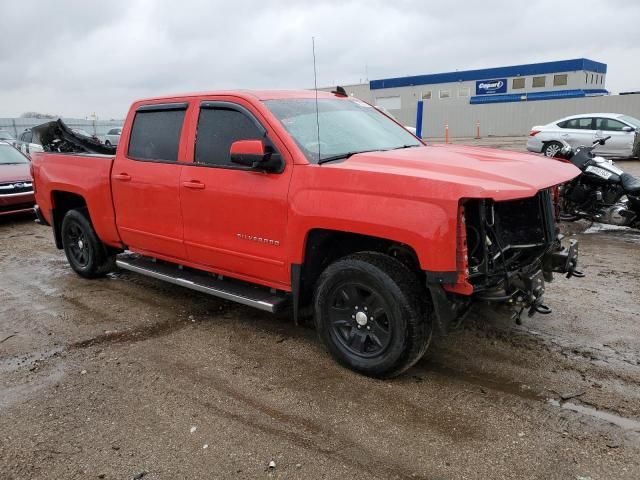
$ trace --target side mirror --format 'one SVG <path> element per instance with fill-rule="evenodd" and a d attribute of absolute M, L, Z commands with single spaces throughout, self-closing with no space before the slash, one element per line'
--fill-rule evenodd
<path fill-rule="evenodd" d="M 636 130 L 633 127 L 629 126 L 624 126 L 622 129 L 622 131 L 627 132 L 633 132 Z"/>
<path fill-rule="evenodd" d="M 251 170 L 261 171 L 275 173 L 280 173 L 284 168 L 284 163 L 280 155 L 271 146 L 265 146 L 262 140 L 239 140 L 232 143 L 230 149 L 230 162 L 247 167 Z"/>

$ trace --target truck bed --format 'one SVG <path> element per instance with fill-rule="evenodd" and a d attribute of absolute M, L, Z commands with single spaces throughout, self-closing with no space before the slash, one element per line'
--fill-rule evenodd
<path fill-rule="evenodd" d="M 90 217 L 98 235 L 106 243 L 113 246 L 117 246 L 121 244 L 116 228 L 110 181 L 111 171 L 115 155 L 88 153 L 61 153 L 35 152 L 32 157 L 33 174 L 38 204 L 41 211 L 48 223 L 53 223 L 53 211 L 57 203 L 65 201 L 73 201 L 73 194 L 77 195 L 85 199 L 88 206 Z"/>

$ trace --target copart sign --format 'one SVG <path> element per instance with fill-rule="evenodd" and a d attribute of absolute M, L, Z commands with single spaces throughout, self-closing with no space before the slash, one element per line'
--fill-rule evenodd
<path fill-rule="evenodd" d="M 493 79 L 491 80 L 486 80 L 476 81 L 476 95 L 496 94 L 501 93 L 506 93 L 507 89 L 507 79 Z"/>

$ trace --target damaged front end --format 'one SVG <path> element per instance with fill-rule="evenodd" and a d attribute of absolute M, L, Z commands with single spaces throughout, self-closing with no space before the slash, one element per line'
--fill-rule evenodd
<path fill-rule="evenodd" d="M 552 311 L 544 302 L 545 282 L 552 281 L 554 272 L 578 277 L 584 275 L 577 270 L 578 254 L 578 242 L 572 239 L 567 246 L 563 246 L 556 220 L 556 210 L 551 189 L 544 189 L 533 197 L 499 202 L 488 199 L 472 199 L 464 203 L 466 231 L 468 281 L 473 286 L 473 299 L 482 301 L 506 303 L 513 309 L 515 320 L 520 323 L 522 313 L 526 310 L 529 316 L 539 313 L 547 314 Z"/>

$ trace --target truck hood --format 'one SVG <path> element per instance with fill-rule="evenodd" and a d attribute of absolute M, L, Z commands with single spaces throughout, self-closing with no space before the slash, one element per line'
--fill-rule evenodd
<path fill-rule="evenodd" d="M 580 174 L 580 170 L 569 163 L 539 155 L 481 147 L 436 144 L 427 146 L 386 151 L 357 154 L 340 163 L 322 165 L 321 168 L 331 167 L 353 171 L 389 174 L 428 180 L 442 184 L 443 188 L 437 188 L 445 197 L 448 192 L 458 197 L 504 199 L 534 196 L 539 190 L 566 182 Z"/>
<path fill-rule="evenodd" d="M 4 183 L 20 181 L 31 181 L 30 169 L 28 162 L 23 164 L 0 164 L 0 183 Z"/>

